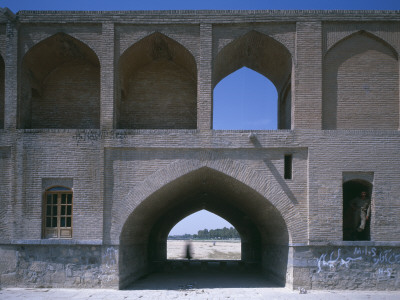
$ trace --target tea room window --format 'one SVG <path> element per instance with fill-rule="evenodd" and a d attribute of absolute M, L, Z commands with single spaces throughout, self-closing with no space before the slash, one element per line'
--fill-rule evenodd
<path fill-rule="evenodd" d="M 49 189 L 45 191 L 44 206 L 44 238 L 72 238 L 72 212 L 73 194 L 71 189 L 65 187 L 57 186 Z"/>

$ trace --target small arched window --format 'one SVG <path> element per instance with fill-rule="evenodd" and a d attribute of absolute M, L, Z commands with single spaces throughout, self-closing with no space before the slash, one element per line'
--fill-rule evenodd
<path fill-rule="evenodd" d="M 72 218 L 73 194 L 72 189 L 60 186 L 56 186 L 46 190 L 44 197 L 44 218 L 43 223 L 44 232 L 43 234 L 44 238 L 72 238 Z"/>

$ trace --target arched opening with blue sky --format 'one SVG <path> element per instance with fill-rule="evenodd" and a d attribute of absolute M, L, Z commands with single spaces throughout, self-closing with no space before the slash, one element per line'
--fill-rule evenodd
<path fill-rule="evenodd" d="M 273 0 L 269 1 L 261 0 L 250 0 L 246 1 L 238 0 L 231 0 L 213 1 L 209 0 L 199 1 L 176 0 L 166 1 L 159 0 L 139 1 L 127 1 L 121 0 L 109 1 L 101 0 L 97 1 L 81 0 L 60 1 L 48 0 L 1 0 L 0 7 L 7 7 L 15 13 L 21 10 L 114 10 L 185 10 L 212 9 L 233 10 L 237 9 L 242 10 L 284 10 L 289 9 L 293 10 L 302 9 L 327 10 L 337 9 L 344 10 L 393 10 L 400 9 L 400 1 L 396 0 L 369 1 L 361 0 L 348 1 L 344 0 L 330 1 L 324 1 L 306 0 L 302 1 L 286 0 Z M 234 94 L 236 96 L 246 89 L 259 81 L 266 81 L 261 74 L 254 74 L 250 69 L 244 68 L 239 70 L 227 77 L 216 86 L 214 92 L 214 99 L 218 98 L 224 94 L 229 96 L 229 91 L 233 92 L 236 87 L 240 90 Z M 214 219 L 207 213 L 200 212 L 201 223 L 193 221 L 187 223 L 185 227 L 189 233 L 194 232 L 206 228 L 211 229 L 223 226 L 218 219 Z M 266 84 L 259 84 L 263 87 L 259 90 L 251 86 L 250 90 L 255 93 L 254 98 L 258 97 L 265 98 L 263 95 Z M 243 129 L 247 129 L 243 111 L 237 111 L 233 113 L 239 114 L 243 114 L 243 121 L 240 117 L 235 119 L 240 122 L 234 124 Z M 214 129 L 222 129 L 231 126 L 222 119 L 220 123 L 214 123 Z M 217 100 L 214 104 L 217 112 L 219 110 L 218 105 L 225 102 L 222 100 L 219 104 Z M 241 98 L 238 103 L 244 103 L 245 99 Z M 241 106 L 240 104 L 235 107 L 240 110 Z M 272 119 L 268 124 L 275 123 Z M 221 88 L 227 85 L 227 90 Z M 241 78 L 238 85 L 238 77 Z M 263 124 L 268 127 L 266 123 Z M 274 112 L 272 114 L 278 114 Z"/>
<path fill-rule="evenodd" d="M 213 102 L 213 129 L 246 130 L 273 130 L 277 129 L 278 103 L 277 105 L 278 97 L 277 91 L 273 83 L 266 77 L 246 67 L 242 68 L 231 74 L 218 83 L 214 89 Z"/>

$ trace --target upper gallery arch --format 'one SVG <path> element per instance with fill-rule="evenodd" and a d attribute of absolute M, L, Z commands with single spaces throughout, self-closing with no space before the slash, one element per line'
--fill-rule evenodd
<path fill-rule="evenodd" d="M 132 129 L 195 129 L 197 125 L 197 65 L 194 57 L 182 44 L 159 32 L 155 32 L 135 43 L 124 52 L 119 59 L 119 92 L 116 109 L 117 113 L 117 127 Z"/>
<path fill-rule="evenodd" d="M 292 108 L 291 93 L 292 83 L 291 85 L 292 63 L 292 56 L 287 47 L 274 38 L 255 30 L 252 30 L 226 44 L 216 55 L 213 61 L 212 89 L 223 79 L 240 68 L 246 67 L 268 78 L 274 85 L 278 95 L 278 99 L 276 105 L 278 124 L 274 127 L 280 129 L 290 129 L 292 125 L 291 114 Z M 247 104 L 253 107 L 255 103 L 254 99 L 249 96 Z M 265 119 L 262 120 L 267 122 L 267 111 L 265 111 Z"/>
<path fill-rule="evenodd" d="M 397 130 L 399 126 L 399 72 L 398 53 L 392 46 L 372 33 L 362 30 L 351 34 L 340 40 L 325 54 L 323 62 L 323 96 L 322 109 L 323 129 L 361 129 L 384 130 Z"/>
<path fill-rule="evenodd" d="M 275 39 L 258 31 L 252 30 L 231 42 L 221 49 L 215 57 L 213 63 L 214 70 L 212 79 L 213 87 L 221 80 L 228 75 L 244 66 L 249 68 L 263 75 L 272 81 L 279 92 L 286 84 L 290 77 L 292 70 L 292 55 L 286 47 Z"/>
<path fill-rule="evenodd" d="M 21 80 L 19 92 L 19 128 L 98 128 L 100 121 L 100 63 L 97 55 L 91 48 L 81 41 L 63 32 L 59 32 L 43 40 L 31 47 L 23 57 L 21 67 Z M 69 117 L 72 112 L 75 118 Z"/>
<path fill-rule="evenodd" d="M 364 30 L 358 30 L 348 35 L 333 43 L 326 51 L 324 55 L 326 57 L 330 52 L 334 51 L 337 47 L 342 45 L 344 43 L 356 37 L 362 37 L 371 39 L 382 45 L 388 49 L 392 54 L 394 59 L 398 60 L 398 51 L 388 42 L 384 39 L 376 35 L 371 32 Z M 360 49 L 360 51 L 364 50 L 365 49 Z"/>

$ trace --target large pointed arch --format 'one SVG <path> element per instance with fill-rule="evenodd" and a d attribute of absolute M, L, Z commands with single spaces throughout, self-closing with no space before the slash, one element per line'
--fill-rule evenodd
<path fill-rule="evenodd" d="M 268 78 L 275 86 L 278 92 L 278 129 L 291 129 L 291 92 L 292 56 L 286 47 L 276 40 L 266 35 L 254 30 L 252 30 L 228 44 L 214 57 L 212 83 L 213 88 L 224 78 L 244 66 L 257 72 Z"/>
<path fill-rule="evenodd" d="M 126 197 L 126 201 L 122 205 L 125 209 L 118 214 L 114 213 L 111 224 L 116 225 L 109 236 L 120 236 L 120 240 L 115 242 L 120 244 L 120 286 L 123 286 L 148 272 L 152 261 L 162 260 L 166 258 L 166 241 L 169 230 L 179 221 L 188 215 L 201 209 L 206 209 L 224 218 L 238 229 L 242 237 L 242 260 L 256 262 L 263 266 L 265 271 L 282 283 L 286 281 L 288 246 L 294 235 L 296 240 L 306 239 L 306 225 L 298 226 L 304 221 L 299 217 L 294 205 L 276 181 L 267 183 L 258 192 L 255 186 L 260 184 L 260 174 L 243 165 L 229 160 L 229 162 L 186 163 L 174 164 L 159 171 Z"/>
<path fill-rule="evenodd" d="M 358 31 L 337 42 L 325 55 L 323 65 L 323 129 L 382 129 L 397 130 L 399 126 L 399 68 L 398 55 L 394 48 L 385 41 L 369 32 L 363 31 Z"/>
<path fill-rule="evenodd" d="M 74 128 L 90 129 L 99 128 L 100 124 L 100 62 L 94 51 L 83 42 L 65 33 L 58 33 L 43 40 L 29 49 L 22 59 L 21 72 L 21 83 L 19 89 L 19 98 L 18 109 L 19 117 L 18 124 L 19 128 L 61 128 L 65 129 Z"/>
<path fill-rule="evenodd" d="M 121 56 L 119 60 L 119 90 L 116 108 L 117 114 L 117 128 L 140 129 L 195 129 L 197 125 L 197 69 L 196 62 L 192 54 L 183 46 L 174 40 L 159 32 L 155 32 L 139 41 L 127 49 Z"/>

